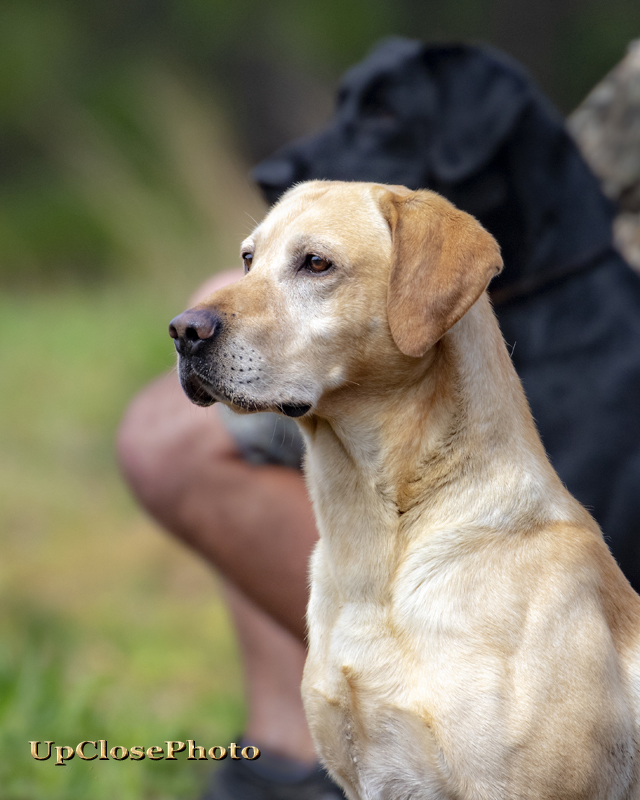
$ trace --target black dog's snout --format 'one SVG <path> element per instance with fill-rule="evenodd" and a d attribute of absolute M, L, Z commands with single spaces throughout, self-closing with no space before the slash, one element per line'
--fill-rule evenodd
<path fill-rule="evenodd" d="M 259 163 L 251 172 L 251 177 L 259 186 L 264 196 L 270 204 L 275 203 L 283 193 L 295 183 L 305 178 L 304 172 L 293 157 L 288 148 L 284 148 L 280 153 Z"/>
<path fill-rule="evenodd" d="M 169 334 L 174 339 L 177 351 L 182 355 L 192 354 L 202 347 L 205 343 L 214 338 L 221 328 L 221 319 L 215 312 L 205 309 L 188 309 L 177 316 L 169 323 Z"/>

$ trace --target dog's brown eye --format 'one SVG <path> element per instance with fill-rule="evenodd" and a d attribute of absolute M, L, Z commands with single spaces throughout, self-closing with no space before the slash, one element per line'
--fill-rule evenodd
<path fill-rule="evenodd" d="M 308 254 L 305 259 L 304 266 L 308 271 L 315 273 L 320 273 L 325 272 L 332 267 L 332 262 L 319 256 L 312 254 Z"/>
<path fill-rule="evenodd" d="M 242 259 L 244 264 L 244 268 L 245 274 L 249 272 L 252 262 L 253 258 L 253 254 L 249 252 L 242 253 Z"/>

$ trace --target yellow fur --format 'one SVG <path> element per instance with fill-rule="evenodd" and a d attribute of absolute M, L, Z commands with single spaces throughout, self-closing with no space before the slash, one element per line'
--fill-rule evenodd
<path fill-rule="evenodd" d="M 312 590 L 308 613 L 309 651 L 302 692 L 318 754 L 354 800 L 634 798 L 639 797 L 637 760 L 640 695 L 640 601 L 617 568 L 593 519 L 566 491 L 546 458 L 484 289 L 501 264 L 496 244 L 477 222 L 433 193 L 370 184 L 314 182 L 291 189 L 242 246 L 254 253 L 250 275 L 204 300 L 225 319 L 225 332 L 214 350 L 211 395 L 232 405 L 272 408 L 283 402 L 312 406 L 300 422 L 307 443 L 306 474 L 321 536 L 312 560 Z M 225 366 L 242 353 L 251 353 L 260 362 L 260 381 L 245 385 Z M 304 253 L 316 253 L 335 264 L 326 274 L 314 275 L 299 269 Z"/>

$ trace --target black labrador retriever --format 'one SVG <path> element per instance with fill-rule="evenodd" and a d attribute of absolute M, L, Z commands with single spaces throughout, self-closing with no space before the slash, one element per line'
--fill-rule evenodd
<path fill-rule="evenodd" d="M 320 134 L 292 143 L 256 167 L 252 174 L 271 203 L 295 182 L 315 178 L 373 181 L 433 189 L 478 218 L 501 244 L 506 269 L 492 284 L 491 292 L 499 321 L 551 460 L 571 492 L 590 509 L 602 527 L 613 552 L 635 589 L 640 591 L 640 279 L 612 247 L 612 208 L 565 129 L 562 119 L 518 64 L 492 49 L 465 45 L 427 46 L 409 39 L 388 39 L 346 74 L 339 91 L 335 117 Z"/>

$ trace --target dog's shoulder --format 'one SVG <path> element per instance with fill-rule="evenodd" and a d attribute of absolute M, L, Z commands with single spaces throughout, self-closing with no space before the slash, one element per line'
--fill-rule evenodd
<path fill-rule="evenodd" d="M 600 629 L 604 638 L 610 638 L 616 650 L 622 654 L 640 649 L 640 599 L 617 566 L 597 526 L 585 512 L 586 521 L 569 519 L 544 523 L 530 529 L 506 531 L 486 530 L 462 537 L 456 531 L 428 532 L 415 547 L 409 549 L 397 572 L 393 589 L 397 607 L 407 610 L 407 620 L 414 620 L 410 627 L 422 626 L 437 613 L 441 623 L 445 620 L 454 626 L 459 618 L 468 626 L 472 620 L 492 631 L 503 630 L 508 638 L 513 631 L 519 636 L 537 620 L 544 626 L 566 614 L 579 615 L 583 624 Z"/>

